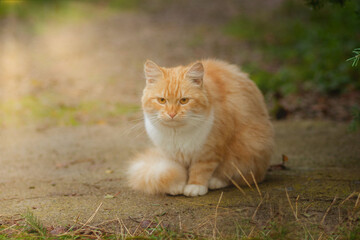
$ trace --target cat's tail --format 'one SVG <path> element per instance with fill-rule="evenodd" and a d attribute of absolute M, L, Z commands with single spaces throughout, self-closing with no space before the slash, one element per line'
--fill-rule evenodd
<path fill-rule="evenodd" d="M 187 180 L 187 174 L 185 168 L 177 162 L 169 160 L 161 153 L 155 149 L 151 149 L 146 152 L 135 157 L 131 163 L 127 173 L 129 185 L 132 189 L 152 194 L 159 194 L 166 193 L 174 195 L 182 194 Z"/>

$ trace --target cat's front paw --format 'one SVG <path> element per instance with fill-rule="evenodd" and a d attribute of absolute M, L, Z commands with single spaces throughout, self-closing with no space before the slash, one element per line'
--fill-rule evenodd
<path fill-rule="evenodd" d="M 190 184 L 185 186 L 184 193 L 185 196 L 199 196 L 204 195 L 208 192 L 208 188 L 206 186 L 202 185 L 192 184 Z"/>
<path fill-rule="evenodd" d="M 175 184 L 177 185 L 170 186 L 170 187 L 166 193 L 170 195 L 179 195 L 184 193 L 185 184 Z"/>

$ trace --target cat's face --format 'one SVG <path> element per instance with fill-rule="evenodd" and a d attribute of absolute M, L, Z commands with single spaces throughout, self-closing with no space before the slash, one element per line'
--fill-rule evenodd
<path fill-rule="evenodd" d="M 145 74 L 147 83 L 143 93 L 142 102 L 144 112 L 150 121 L 154 124 L 160 124 L 169 127 L 179 127 L 187 125 L 194 125 L 194 126 L 202 121 L 209 111 L 209 102 L 203 87 L 203 79 L 204 71 L 203 66 L 200 62 L 196 63 L 189 67 L 162 68 L 150 61 L 145 62 Z"/>

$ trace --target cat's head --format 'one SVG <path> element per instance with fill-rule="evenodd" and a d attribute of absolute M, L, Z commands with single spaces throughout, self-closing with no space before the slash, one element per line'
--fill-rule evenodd
<path fill-rule="evenodd" d="M 177 127 L 202 122 L 209 112 L 209 100 L 207 96 L 206 91 L 203 86 L 204 68 L 200 61 L 188 66 L 181 66 L 173 68 L 166 68 L 160 67 L 153 62 L 148 60 L 144 66 L 146 81 L 146 86 L 143 92 L 142 103 L 144 113 L 153 124 L 159 124 L 171 127 Z"/>

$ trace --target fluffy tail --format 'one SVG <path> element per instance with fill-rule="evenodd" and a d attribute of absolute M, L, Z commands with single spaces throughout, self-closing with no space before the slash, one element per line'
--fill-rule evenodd
<path fill-rule="evenodd" d="M 129 183 L 130 187 L 136 190 L 144 192 L 151 194 L 156 194 L 167 193 L 173 195 L 183 194 L 182 193 L 187 180 L 187 175 L 186 171 L 184 167 L 178 163 L 167 159 L 159 152 L 153 149 L 137 156 L 131 163 L 127 173 Z"/>

